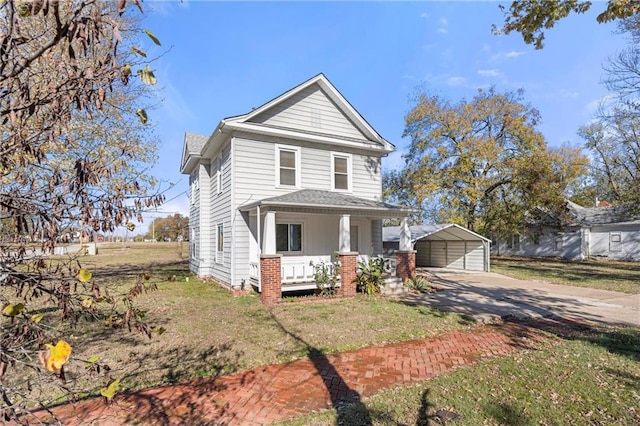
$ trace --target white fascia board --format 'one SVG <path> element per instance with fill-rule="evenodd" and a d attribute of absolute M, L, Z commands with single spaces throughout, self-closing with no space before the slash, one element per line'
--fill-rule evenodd
<path fill-rule="evenodd" d="M 277 137 L 281 137 L 291 139 L 308 141 L 343 147 L 347 147 L 374 152 L 384 155 L 395 150 L 387 146 L 381 147 L 378 142 L 366 141 L 360 142 L 352 141 L 326 136 L 297 132 L 292 130 L 279 129 L 275 129 L 262 126 L 256 126 L 249 123 L 241 123 L 235 122 L 226 124 L 225 128 L 232 130 L 243 131 L 249 133 L 259 134 Z"/>
<path fill-rule="evenodd" d="M 191 173 L 196 165 L 200 162 L 201 156 L 192 154 L 189 154 L 187 159 L 185 163 L 183 165 L 180 170 L 182 174 L 191 174 Z"/>

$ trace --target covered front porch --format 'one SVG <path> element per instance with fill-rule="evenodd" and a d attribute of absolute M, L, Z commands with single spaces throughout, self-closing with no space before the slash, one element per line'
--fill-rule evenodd
<path fill-rule="evenodd" d="M 339 281 L 339 295 L 355 295 L 355 279 L 357 271 L 357 263 L 372 257 L 383 255 L 382 236 L 382 220 L 386 218 L 401 218 L 405 232 L 398 253 L 385 259 L 385 272 L 390 276 L 410 277 L 415 269 L 415 255 L 411 249 L 411 241 L 407 217 L 411 210 L 377 201 L 367 200 L 340 193 L 311 190 L 304 190 L 259 201 L 242 207 L 241 211 L 248 213 L 250 235 L 249 254 L 249 283 L 259 292 L 266 303 L 278 301 L 284 292 L 316 289 L 313 264 L 339 262 L 341 266 Z"/>

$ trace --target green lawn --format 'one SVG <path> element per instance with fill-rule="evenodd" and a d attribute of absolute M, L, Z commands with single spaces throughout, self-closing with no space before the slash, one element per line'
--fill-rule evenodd
<path fill-rule="evenodd" d="M 359 404 L 302 417 L 281 424 L 286 425 L 357 425 L 369 423 L 375 425 L 413 425 L 442 424 L 438 420 L 443 413 L 453 413 L 458 418 L 451 425 L 575 425 L 588 424 L 601 425 L 625 425 L 640 424 L 640 329 L 588 329 L 565 334 L 562 338 L 556 337 L 534 348 L 521 351 L 508 356 L 459 370 L 420 384 L 396 387 L 380 393 Z"/>
<path fill-rule="evenodd" d="M 97 257 L 81 257 L 80 264 L 93 272 L 93 280 L 114 294 L 125 291 L 139 273 L 146 272 L 158 289 L 140 296 L 137 303 L 147 311 L 147 320 L 164 328 L 165 332 L 150 339 L 123 329 L 108 329 L 100 322 L 79 321 L 75 327 L 60 325 L 57 332 L 73 346 L 72 358 L 66 366 L 66 392 L 61 392 L 61 383 L 53 377 L 47 382 L 35 382 L 29 370 L 8 369 L 4 379 L 8 383 L 19 383 L 31 397 L 45 403 L 60 403 L 71 394 L 79 396 L 93 394 L 111 379 L 122 379 L 122 388 L 141 388 L 197 377 L 214 376 L 264 364 L 284 362 L 309 356 L 309 348 L 328 354 L 374 345 L 432 336 L 450 330 L 472 328 L 476 325 L 459 316 L 424 307 L 410 306 L 382 298 L 358 297 L 347 300 L 321 300 L 315 303 L 285 302 L 270 308 L 263 305 L 256 294 L 235 297 L 214 283 L 195 278 L 188 271 L 183 247 L 175 243 L 155 244 L 137 244 L 104 246 Z M 418 385 L 393 388 L 365 400 L 362 404 L 304 417 L 288 423 L 301 425 L 362 424 L 362 419 L 371 419 L 373 424 L 387 425 L 435 423 L 437 410 L 449 410 L 460 417 L 454 424 L 639 424 L 640 400 L 640 329 L 598 329 L 569 333 L 549 333 L 550 340 L 541 346 L 455 372 Z M 633 279 L 640 271 L 631 264 L 621 263 L 613 267 L 607 264 L 609 280 L 634 290 Z M 580 276 L 579 271 L 561 262 L 530 262 L 526 270 L 565 270 L 567 276 Z M 108 365 L 99 375 L 88 376 L 86 360 L 97 355 L 101 366 Z M 582 284 L 606 282 L 593 268 L 579 280 Z M 496 268 L 518 270 L 514 261 L 498 260 Z"/>
<path fill-rule="evenodd" d="M 491 257 L 491 271 L 520 279 L 533 280 L 543 280 L 559 284 L 608 290 L 634 294 L 640 293 L 640 262 L 587 261 L 570 261 L 549 259 L 516 258 L 500 257 Z"/>
<path fill-rule="evenodd" d="M 147 283 L 157 285 L 157 290 L 142 294 L 135 301 L 146 313 L 146 320 L 165 329 L 164 333 L 149 339 L 141 334 L 122 329 L 105 328 L 102 321 L 88 322 L 82 319 L 74 326 L 59 325 L 59 336 L 69 342 L 73 349 L 72 358 L 65 367 L 68 377 L 76 379 L 64 385 L 79 396 L 95 392 L 96 382 L 103 387 L 108 378 L 121 379 L 122 388 L 140 388 L 197 377 L 213 376 L 245 368 L 307 357 L 309 348 L 329 354 L 368 346 L 431 336 L 447 331 L 472 327 L 473 323 L 456 314 L 448 314 L 426 307 L 411 306 L 383 298 L 361 296 L 345 300 L 320 300 L 316 303 L 302 303 L 287 301 L 270 308 L 262 304 L 257 293 L 236 297 L 213 282 L 197 279 L 188 272 L 186 260 L 177 243 L 148 244 L 133 243 L 109 245 L 100 249 L 98 256 L 80 258 L 81 265 L 93 272 L 93 280 L 113 295 L 126 291 L 140 273 L 146 272 L 150 278 Z M 110 370 L 104 377 L 87 377 L 85 360 L 97 355 L 100 365 L 107 365 Z M 58 403 L 63 395 L 54 381 L 39 391 L 40 399 Z M 10 377 L 24 382 L 33 376 L 27 371 L 23 377 Z"/>

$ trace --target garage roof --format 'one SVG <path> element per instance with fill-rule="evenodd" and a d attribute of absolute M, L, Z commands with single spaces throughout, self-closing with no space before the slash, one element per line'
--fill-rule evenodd
<path fill-rule="evenodd" d="M 418 225 L 410 226 L 412 244 L 420 239 L 433 240 L 455 240 L 464 241 L 477 240 L 489 242 L 492 241 L 476 233 L 456 224 L 431 224 L 427 225 Z M 383 227 L 383 242 L 399 242 L 400 238 L 400 226 Z"/>

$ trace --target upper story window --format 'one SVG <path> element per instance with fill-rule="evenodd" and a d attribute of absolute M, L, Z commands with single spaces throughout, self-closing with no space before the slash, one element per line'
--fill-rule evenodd
<path fill-rule="evenodd" d="M 216 161 L 216 172 L 217 192 L 218 194 L 222 192 L 223 187 L 222 176 L 222 171 L 223 163 L 222 158 L 223 157 L 219 156 Z"/>
<path fill-rule="evenodd" d="M 276 177 L 276 186 L 281 186 L 300 187 L 300 148 L 288 146 L 276 145 L 276 166 L 277 170 Z"/>
<path fill-rule="evenodd" d="M 197 191 L 199 190 L 199 186 L 198 179 L 194 176 L 196 175 L 192 175 L 192 177 L 189 194 L 190 202 L 191 204 L 195 204 L 196 200 Z"/>
<path fill-rule="evenodd" d="M 352 166 L 351 155 L 338 153 L 331 153 L 332 185 L 332 190 L 343 191 L 351 191 L 352 181 Z"/>

